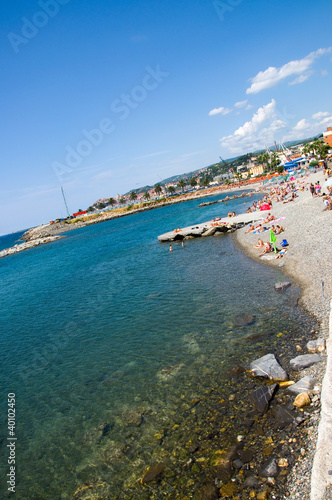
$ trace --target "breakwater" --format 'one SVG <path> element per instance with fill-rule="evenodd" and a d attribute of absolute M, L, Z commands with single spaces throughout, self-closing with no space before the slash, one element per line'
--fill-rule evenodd
<path fill-rule="evenodd" d="M 232 232 L 250 223 L 254 223 L 263 220 L 265 216 L 265 212 L 256 212 L 252 213 L 246 213 L 232 217 L 218 218 L 218 220 L 214 219 L 207 222 L 189 226 L 184 228 L 179 228 L 168 232 L 158 236 L 158 241 L 161 243 L 185 240 L 202 237 L 212 236 L 216 234 Z"/>

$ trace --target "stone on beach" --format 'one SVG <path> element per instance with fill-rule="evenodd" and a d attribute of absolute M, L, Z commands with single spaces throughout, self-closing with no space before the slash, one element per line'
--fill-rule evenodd
<path fill-rule="evenodd" d="M 321 338 L 320 338 L 316 340 L 312 340 L 307 343 L 307 350 L 311 353 L 323 352 L 325 349 L 325 339 Z"/>
<path fill-rule="evenodd" d="M 316 382 L 316 379 L 310 376 L 305 376 L 296 383 L 288 387 L 288 389 L 291 393 L 296 394 L 300 394 L 304 392 L 311 392 L 315 386 Z"/>
<path fill-rule="evenodd" d="M 305 406 L 310 405 L 311 402 L 310 397 L 307 392 L 304 392 L 297 395 L 293 403 L 293 405 L 299 408 L 301 408 Z"/>
<path fill-rule="evenodd" d="M 286 372 L 281 366 L 278 362 L 273 354 L 268 354 L 254 361 L 250 365 L 250 369 L 253 375 L 254 376 L 259 377 L 268 378 L 277 382 L 280 381 L 285 381 L 289 378 Z"/>
<path fill-rule="evenodd" d="M 290 365 L 292 369 L 296 371 L 300 371 L 317 363 L 323 361 L 323 359 L 320 355 L 316 354 L 304 354 L 306 355 L 301 355 L 296 357 L 291 360 L 290 361 Z"/>

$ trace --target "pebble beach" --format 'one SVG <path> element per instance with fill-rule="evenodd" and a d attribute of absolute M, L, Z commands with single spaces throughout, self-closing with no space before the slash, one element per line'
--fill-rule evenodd
<path fill-rule="evenodd" d="M 245 232 L 249 227 L 240 229 L 234 233 L 238 245 L 251 257 L 265 264 L 282 268 L 282 272 L 288 276 L 297 284 L 301 286 L 302 292 L 299 303 L 309 314 L 315 317 L 320 325 L 319 336 L 327 339 L 326 359 L 331 348 L 328 340 L 329 332 L 330 300 L 332 296 L 332 258 L 331 211 L 326 210 L 321 196 L 311 196 L 309 185 L 318 181 L 323 186 L 325 179 L 323 171 L 318 171 L 296 181 L 297 185 L 305 183 L 304 190 L 297 189 L 295 201 L 288 203 L 274 202 L 270 212 L 275 217 L 282 220 L 278 223 L 283 226 L 284 232 L 277 236 L 276 248 L 281 248 L 280 244 L 283 239 L 288 241 L 287 253 L 281 258 L 276 259 L 274 253 L 259 258 L 260 249 L 254 247 L 260 237 L 265 242 L 269 241 L 269 231 L 257 234 Z M 307 445 L 288 478 L 287 491 L 283 498 L 310 500 L 326 500 L 332 498 L 331 486 L 332 476 L 331 457 L 328 445 L 331 441 L 331 403 L 328 398 L 331 376 L 328 363 L 320 363 L 304 370 L 303 375 L 312 375 L 317 379 L 319 388 L 323 387 L 320 398 L 322 406 L 322 411 L 316 403 L 304 431 L 307 435 Z"/>

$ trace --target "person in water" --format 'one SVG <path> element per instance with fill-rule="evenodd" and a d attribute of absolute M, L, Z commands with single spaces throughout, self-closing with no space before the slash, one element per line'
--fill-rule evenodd
<path fill-rule="evenodd" d="M 173 249 L 171 244 L 169 247 L 169 251 L 172 252 L 173 252 Z"/>

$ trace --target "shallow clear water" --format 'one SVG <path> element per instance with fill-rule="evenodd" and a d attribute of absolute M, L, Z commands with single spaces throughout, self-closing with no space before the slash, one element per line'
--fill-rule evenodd
<path fill-rule="evenodd" d="M 17 479 L 16 499 L 68 499 L 86 480 L 112 482 L 114 498 L 140 498 L 137 488 L 138 480 L 151 461 L 176 447 L 171 438 L 164 448 L 156 449 L 156 443 L 160 444 L 167 429 L 183 425 L 187 403 L 194 398 L 205 398 L 210 387 L 227 386 L 227 374 L 230 367 L 249 362 L 261 350 L 274 343 L 278 332 L 299 332 L 308 320 L 304 314 L 285 305 L 285 297 L 273 292 L 274 283 L 283 279 L 280 271 L 253 262 L 239 251 L 230 235 L 203 238 L 173 245 L 173 254 L 156 240 L 158 235 L 175 228 L 206 221 L 217 215 L 223 216 L 230 207 L 240 214 L 252 200 L 247 198 L 198 209 L 199 200 L 166 207 L 69 232 L 64 239 L 0 260 L 1 285 L 0 296 L 2 314 L 0 326 L 2 416 L 1 439 L 1 477 L 8 473 L 6 442 L 8 434 L 5 418 L 7 413 L 6 398 L 8 393 L 16 393 Z M 257 320 L 248 327 L 236 327 L 233 319 L 242 314 L 253 314 Z M 5 479 L 0 490 L 6 491 Z"/>

